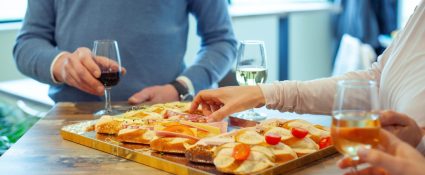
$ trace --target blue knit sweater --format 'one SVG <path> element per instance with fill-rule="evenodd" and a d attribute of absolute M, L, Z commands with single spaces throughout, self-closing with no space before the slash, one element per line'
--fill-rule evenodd
<path fill-rule="evenodd" d="M 85 47 L 92 48 L 94 40 L 103 39 L 113 39 L 118 41 L 123 67 L 127 68 L 127 74 L 121 78 L 120 83 L 112 89 L 112 99 L 116 101 L 126 100 L 132 95 L 145 87 L 169 83 L 177 77 L 183 75 L 189 78 L 197 91 L 210 87 L 224 76 L 231 66 L 235 57 L 237 43 L 234 36 L 225 0 L 29 0 L 25 19 L 14 49 L 14 56 L 19 70 L 26 75 L 44 83 L 50 84 L 49 96 L 55 101 L 100 101 L 103 97 L 93 96 L 65 84 L 57 85 L 51 80 L 50 66 L 53 59 L 62 51 L 72 52 L 79 47 Z M 186 67 L 184 63 L 188 31 L 188 14 L 193 14 L 197 20 L 197 33 L 201 38 L 201 45 L 193 66 Z"/>

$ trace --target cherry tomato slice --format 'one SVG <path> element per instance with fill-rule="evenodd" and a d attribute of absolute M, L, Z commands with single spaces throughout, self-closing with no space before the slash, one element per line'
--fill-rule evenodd
<path fill-rule="evenodd" d="M 326 137 L 322 138 L 319 142 L 319 148 L 322 149 L 327 147 L 331 145 L 331 138 L 329 137 Z"/>
<path fill-rule="evenodd" d="M 302 138 L 306 137 L 306 136 L 308 133 L 308 131 L 304 129 L 295 127 L 291 130 L 292 135 L 298 138 Z"/>
<path fill-rule="evenodd" d="M 232 155 L 235 160 L 243 160 L 241 161 L 248 159 L 248 158 L 250 154 L 250 146 L 246 144 L 241 143 L 237 145 L 236 145 L 233 150 L 233 154 Z"/>
<path fill-rule="evenodd" d="M 275 133 L 270 133 L 266 135 L 265 138 L 266 142 L 271 145 L 275 145 L 279 143 L 281 140 L 281 136 Z"/>

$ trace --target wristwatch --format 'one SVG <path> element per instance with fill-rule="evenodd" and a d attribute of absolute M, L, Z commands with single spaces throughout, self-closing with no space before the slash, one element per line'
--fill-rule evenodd
<path fill-rule="evenodd" d="M 168 84 L 171 84 L 177 91 L 179 96 L 179 100 L 182 101 L 191 101 L 193 99 L 192 95 L 191 95 L 186 87 L 178 81 L 176 80 L 173 81 Z"/>

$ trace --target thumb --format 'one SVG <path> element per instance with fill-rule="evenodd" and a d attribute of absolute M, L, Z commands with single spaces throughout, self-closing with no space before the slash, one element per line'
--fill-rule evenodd
<path fill-rule="evenodd" d="M 381 112 L 380 116 L 379 118 L 382 126 L 393 125 L 400 125 L 405 126 L 410 124 L 410 118 L 403 114 L 399 113 L 389 110 L 387 111 Z"/>
<path fill-rule="evenodd" d="M 121 68 L 121 73 L 122 75 L 126 75 L 127 71 L 126 68 L 122 67 Z"/>
<path fill-rule="evenodd" d="M 373 149 L 360 148 L 357 152 L 361 160 L 370 164 L 375 167 L 381 167 L 387 170 L 393 174 L 400 174 L 400 173 L 403 168 L 403 161 L 401 161 L 395 157 L 383 152 L 379 150 Z"/>
<path fill-rule="evenodd" d="M 128 99 L 128 102 L 131 104 L 138 104 L 149 100 L 150 99 L 150 95 L 149 92 L 143 90 L 135 94 Z"/>
<path fill-rule="evenodd" d="M 230 109 L 227 105 L 225 105 L 218 110 L 212 113 L 210 113 L 212 114 L 208 117 L 214 121 L 220 121 L 224 119 L 224 118 L 228 116 L 232 113 Z"/>

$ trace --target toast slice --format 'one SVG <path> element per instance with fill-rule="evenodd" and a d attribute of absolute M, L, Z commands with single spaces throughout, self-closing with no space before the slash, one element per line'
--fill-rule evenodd
<path fill-rule="evenodd" d="M 143 128 L 127 128 L 119 131 L 119 132 L 117 135 L 117 140 L 121 142 L 133 143 L 144 144 L 150 144 L 150 141 L 157 137 L 156 136 L 155 131 L 149 129 Z"/>

